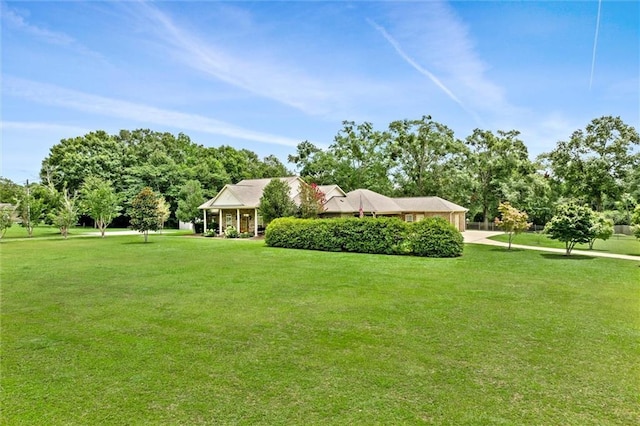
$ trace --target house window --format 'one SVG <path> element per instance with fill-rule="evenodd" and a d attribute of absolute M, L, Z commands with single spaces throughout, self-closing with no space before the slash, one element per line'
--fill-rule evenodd
<path fill-rule="evenodd" d="M 231 214 L 226 214 L 225 220 L 226 226 L 232 226 L 233 224 L 233 215 Z"/>
<path fill-rule="evenodd" d="M 405 222 L 411 222 L 415 221 L 413 219 L 413 214 L 405 214 Z"/>
<path fill-rule="evenodd" d="M 424 219 L 425 215 L 424 217 L 424 214 L 416 214 L 416 221 L 420 221 Z"/>

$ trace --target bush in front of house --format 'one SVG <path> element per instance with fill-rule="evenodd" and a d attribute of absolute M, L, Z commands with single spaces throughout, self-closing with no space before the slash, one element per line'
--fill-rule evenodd
<path fill-rule="evenodd" d="M 237 230 L 234 226 L 227 226 L 224 232 L 225 238 L 238 238 L 239 236 L 239 234 Z"/>
<path fill-rule="evenodd" d="M 446 220 L 439 217 L 425 219 L 411 224 L 409 239 L 410 250 L 415 256 L 436 257 L 457 257 L 462 255 L 463 249 L 463 238 L 461 233 L 451 224 Z"/>
<path fill-rule="evenodd" d="M 410 254 L 433 257 L 450 257 L 459 256 L 462 252 L 462 235 L 444 219 L 435 220 L 431 219 L 414 224 L 408 224 L 396 218 L 384 218 L 373 218 L 306 219 L 282 218 L 272 221 L 267 228 L 265 234 L 265 241 L 268 246 L 276 247 L 329 251 L 340 251 L 379 254 Z"/>

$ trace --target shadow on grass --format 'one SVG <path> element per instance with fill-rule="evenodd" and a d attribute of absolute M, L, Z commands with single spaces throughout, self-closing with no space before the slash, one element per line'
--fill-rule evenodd
<path fill-rule="evenodd" d="M 154 241 L 150 240 L 146 242 L 142 239 L 139 241 L 128 241 L 121 243 L 124 245 L 150 245 L 155 243 Z"/>
<path fill-rule="evenodd" d="M 519 248 L 514 248 L 508 249 L 507 247 L 497 246 L 492 246 L 489 251 L 497 252 L 512 253 L 519 252 L 523 252 L 527 250 Z"/>
<path fill-rule="evenodd" d="M 558 253 L 541 253 L 541 256 L 547 259 L 556 260 L 591 260 L 595 258 L 596 257 L 591 256 L 572 254 L 568 256 L 564 254 Z"/>

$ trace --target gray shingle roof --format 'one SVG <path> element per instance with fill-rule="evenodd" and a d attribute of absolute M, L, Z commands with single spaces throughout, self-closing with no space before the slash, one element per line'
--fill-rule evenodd
<path fill-rule="evenodd" d="M 243 180 L 235 184 L 228 184 L 213 198 L 202 204 L 198 209 L 233 208 L 257 208 L 260 203 L 264 188 L 271 182 L 272 178 L 265 179 L 249 179 Z M 295 201 L 299 191 L 298 184 L 299 178 L 294 176 L 292 177 L 273 178 L 285 181 L 291 187 L 291 194 Z"/>

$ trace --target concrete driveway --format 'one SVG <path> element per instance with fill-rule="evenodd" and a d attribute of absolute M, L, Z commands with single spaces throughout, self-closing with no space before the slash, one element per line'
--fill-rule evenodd
<path fill-rule="evenodd" d="M 508 247 L 508 243 L 496 241 L 488 239 L 489 237 L 502 234 L 502 232 L 490 231 L 482 231 L 470 230 L 463 232 L 464 243 L 490 245 L 495 246 Z M 610 253 L 587 250 L 574 250 L 571 254 L 596 257 L 603 257 L 620 259 L 636 261 L 640 262 L 640 256 L 627 255 Z M 530 246 L 515 244 L 511 244 L 512 248 L 532 250 L 555 253 L 566 254 L 564 249 Z"/>

